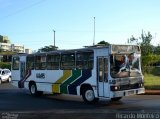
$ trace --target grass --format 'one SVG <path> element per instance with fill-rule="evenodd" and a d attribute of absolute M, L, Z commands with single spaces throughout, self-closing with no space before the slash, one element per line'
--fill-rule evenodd
<path fill-rule="evenodd" d="M 144 83 L 145 89 L 150 89 L 155 90 L 159 89 L 160 91 L 160 76 L 158 76 L 151 74 L 144 74 Z"/>

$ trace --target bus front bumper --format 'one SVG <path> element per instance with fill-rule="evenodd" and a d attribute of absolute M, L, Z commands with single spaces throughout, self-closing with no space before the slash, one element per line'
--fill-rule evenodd
<path fill-rule="evenodd" d="M 118 97 L 128 96 L 132 95 L 141 94 L 145 93 L 145 88 L 137 88 L 139 89 L 134 89 L 119 91 L 112 91 L 111 95 L 110 96 L 111 98 Z"/>

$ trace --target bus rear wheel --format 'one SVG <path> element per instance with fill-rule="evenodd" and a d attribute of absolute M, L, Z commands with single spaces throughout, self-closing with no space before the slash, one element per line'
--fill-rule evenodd
<path fill-rule="evenodd" d="M 31 95 L 36 96 L 40 96 L 44 93 L 41 91 L 37 91 L 37 87 L 35 83 L 31 83 L 29 86 L 29 88 Z"/>
<path fill-rule="evenodd" d="M 94 91 L 93 92 L 92 88 L 85 88 L 82 92 L 82 97 L 85 102 L 91 104 L 98 102 L 99 98 L 95 98 Z"/>

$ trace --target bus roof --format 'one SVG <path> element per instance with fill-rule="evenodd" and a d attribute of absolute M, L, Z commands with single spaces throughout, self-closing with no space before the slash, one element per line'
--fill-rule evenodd
<path fill-rule="evenodd" d="M 85 46 L 83 47 L 85 48 L 73 49 L 68 49 L 64 50 L 66 49 L 61 50 L 57 50 L 46 52 L 38 52 L 31 54 L 22 53 L 13 55 L 14 56 L 19 55 L 17 56 L 21 55 L 19 56 L 34 55 L 38 55 L 53 54 L 51 53 L 56 54 L 70 53 L 79 52 L 93 52 L 94 49 L 99 49 L 108 48 L 110 49 L 110 53 L 112 54 L 123 53 L 134 52 L 138 52 L 139 54 L 140 50 L 140 49 L 138 45 L 119 45 L 111 44 L 107 46 L 101 45 Z"/>

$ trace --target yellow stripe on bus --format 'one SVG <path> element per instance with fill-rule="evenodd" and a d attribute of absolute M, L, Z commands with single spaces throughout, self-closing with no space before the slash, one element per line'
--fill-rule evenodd
<path fill-rule="evenodd" d="M 63 75 L 63 76 L 58 79 L 55 83 L 55 84 L 52 85 L 52 92 L 55 93 L 60 93 L 60 85 L 61 85 L 63 81 L 67 79 L 71 76 L 72 72 L 71 71 L 73 70 L 64 70 Z"/>

